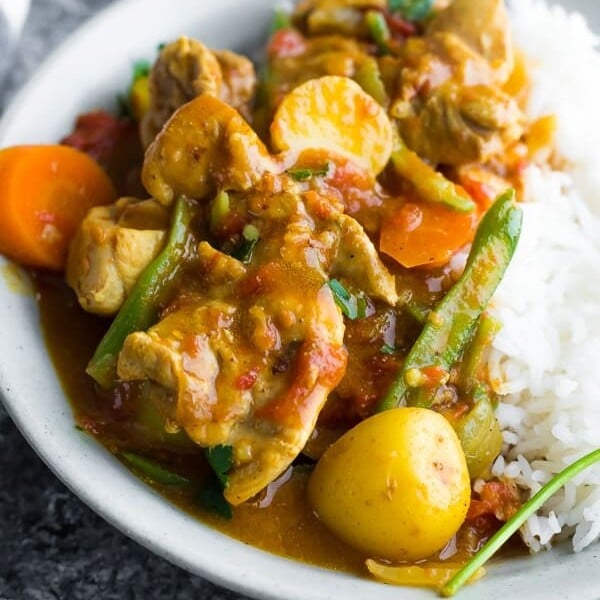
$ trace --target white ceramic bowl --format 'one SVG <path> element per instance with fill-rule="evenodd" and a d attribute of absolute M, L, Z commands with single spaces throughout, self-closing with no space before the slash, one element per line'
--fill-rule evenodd
<path fill-rule="evenodd" d="M 337 598 L 348 600 L 414 600 L 435 598 L 431 591 L 386 586 L 369 580 L 309 566 L 265 553 L 229 538 L 203 525 L 172 505 L 133 476 L 93 439 L 74 429 L 72 414 L 44 347 L 35 300 L 30 296 L 16 293 L 4 278 L 0 278 L 0 317 L 3 329 L 0 338 L 0 384 L 6 407 L 23 434 L 47 464 L 78 496 L 115 526 L 156 553 L 189 570 L 222 585 L 256 597 L 278 600 L 323 600 Z M 129 79 L 131 65 L 135 59 L 153 56 L 158 44 L 184 33 L 202 38 L 209 46 L 242 50 L 256 47 L 265 34 L 273 0 L 152 0 L 125 0 L 114 4 L 75 33 L 46 63 L 13 102 L 0 127 L 0 147 L 20 143 L 55 142 L 69 130 L 76 114 L 100 106 L 112 106 L 115 95 Z M 485 579 L 461 592 L 461 600 L 504 600 L 508 598 L 594 600 L 600 599 L 600 546 L 596 545 L 575 556 L 567 546 L 535 556 L 494 563 Z M 600 6 L 596 0 L 563 1 L 584 10 L 600 25 Z"/>

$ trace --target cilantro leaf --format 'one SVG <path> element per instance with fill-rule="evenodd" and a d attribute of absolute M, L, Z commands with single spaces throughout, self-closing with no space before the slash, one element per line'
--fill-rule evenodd
<path fill-rule="evenodd" d="M 260 238 L 260 232 L 254 225 L 248 224 L 244 228 L 242 234 L 242 240 L 236 249 L 232 252 L 232 256 L 238 260 L 246 264 L 250 262 L 255 248 Z"/>
<path fill-rule="evenodd" d="M 144 77 L 148 77 L 150 73 L 151 67 L 150 63 L 146 60 L 139 60 L 134 62 L 132 70 L 132 77 L 128 88 L 126 92 L 117 95 L 117 101 L 119 113 L 119 116 L 123 118 L 133 118 L 133 112 L 130 99 L 131 91 L 135 83 L 140 79 Z"/>
<path fill-rule="evenodd" d="M 149 75 L 151 67 L 149 62 L 146 60 L 139 60 L 134 63 L 133 67 L 132 82 L 133 84 L 140 79 Z"/>
<path fill-rule="evenodd" d="M 287 172 L 291 177 L 297 181 L 305 181 L 314 177 L 323 177 L 329 175 L 330 165 L 331 164 L 327 163 L 321 167 L 311 168 L 297 168 L 288 170 Z"/>
<path fill-rule="evenodd" d="M 217 476 L 212 476 L 205 485 L 199 492 L 198 501 L 201 506 L 207 510 L 211 511 L 228 520 L 232 518 L 233 514 L 231 505 L 226 500 L 223 493 L 223 485 Z"/>
<path fill-rule="evenodd" d="M 336 279 L 332 279 L 327 284 L 333 293 L 334 301 L 346 317 L 351 320 L 362 319 L 366 317 L 368 305 L 366 297 L 362 295 L 356 295 L 352 294 Z"/>
<path fill-rule="evenodd" d="M 206 449 L 205 450 L 205 455 L 208 462 L 223 487 L 228 486 L 228 478 L 227 474 L 233 464 L 233 450 L 232 446 L 224 445 L 217 445 Z"/>
<path fill-rule="evenodd" d="M 390 11 L 400 13 L 402 17 L 403 17 L 410 21 L 417 22 L 422 21 L 427 18 L 430 14 L 434 4 L 434 0 L 389 0 L 389 7 Z"/>
<path fill-rule="evenodd" d="M 392 355 L 395 353 L 396 349 L 392 346 L 386 343 L 385 345 L 384 343 L 380 349 L 380 352 L 387 355 Z"/>

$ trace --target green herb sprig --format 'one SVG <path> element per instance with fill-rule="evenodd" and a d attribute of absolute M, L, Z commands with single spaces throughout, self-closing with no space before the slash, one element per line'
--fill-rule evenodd
<path fill-rule="evenodd" d="M 434 4 L 434 0 L 389 0 L 389 7 L 390 11 L 399 13 L 409 21 L 418 22 L 425 20 L 430 14 Z"/>
<path fill-rule="evenodd" d="M 330 170 L 330 165 L 331 164 L 327 163 L 321 167 L 313 168 L 297 168 L 291 169 L 287 171 L 288 175 L 297 181 L 305 181 L 310 179 L 314 177 L 324 177 L 328 175 Z"/>
<path fill-rule="evenodd" d="M 233 447 L 226 445 L 215 445 L 217 446 L 205 449 L 205 456 L 214 473 L 208 480 L 200 491 L 198 499 L 200 505 L 226 519 L 231 519 L 233 515 L 231 506 L 225 498 L 223 493 L 229 482 L 228 473 L 233 465 Z"/>
<path fill-rule="evenodd" d="M 466 565 L 443 586 L 440 591 L 441 595 L 445 597 L 452 597 L 508 540 L 526 521 L 562 487 L 581 472 L 600 461 L 600 448 L 581 458 L 559 473 L 549 482 L 545 485 L 509 520 L 497 532 L 483 547 L 479 552 L 472 557 Z"/>
<path fill-rule="evenodd" d="M 336 279 L 331 279 L 327 284 L 331 290 L 336 304 L 347 318 L 351 320 L 361 319 L 366 317 L 367 309 L 367 302 L 366 297 L 352 294 Z"/>

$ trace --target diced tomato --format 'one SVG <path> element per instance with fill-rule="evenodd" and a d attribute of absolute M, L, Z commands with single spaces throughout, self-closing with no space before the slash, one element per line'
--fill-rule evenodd
<path fill-rule="evenodd" d="M 403 37 L 408 37 L 416 35 L 417 31 L 415 24 L 404 19 L 400 15 L 387 12 L 385 12 L 384 15 L 390 31 L 394 34 L 398 34 Z"/>
<path fill-rule="evenodd" d="M 492 515 L 499 520 L 504 522 L 510 519 L 518 510 L 521 504 L 518 491 L 515 485 L 511 483 L 499 481 L 490 481 L 485 483 L 479 493 L 471 501 L 470 507 L 466 519 L 468 521 L 475 521 L 480 517 L 486 515 Z"/>
<path fill-rule="evenodd" d="M 96 111 L 81 115 L 77 118 L 74 131 L 63 139 L 61 143 L 81 150 L 102 164 L 109 160 L 116 146 L 126 137 L 137 132 L 136 125 L 131 121 L 117 118 L 105 111 Z"/>
<path fill-rule="evenodd" d="M 257 379 L 258 375 L 258 369 L 254 368 L 248 371 L 248 372 L 243 374 L 238 377 L 235 383 L 236 388 L 243 391 L 251 389 L 255 383 Z"/>
<path fill-rule="evenodd" d="M 283 28 L 274 33 L 270 40 L 268 47 L 268 54 L 270 58 L 282 58 L 298 56 L 302 54 L 306 51 L 307 45 L 304 36 L 296 30 L 291 28 Z"/>

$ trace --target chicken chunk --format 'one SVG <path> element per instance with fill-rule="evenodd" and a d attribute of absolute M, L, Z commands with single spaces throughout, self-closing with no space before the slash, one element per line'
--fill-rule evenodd
<path fill-rule="evenodd" d="M 144 146 L 148 146 L 174 112 L 181 106 L 201 94 L 208 93 L 220 98 L 238 110 L 246 117 L 250 117 L 250 106 L 256 86 L 256 78 L 253 65 L 247 58 L 229 51 L 211 51 L 200 42 L 186 37 L 182 37 L 164 47 L 153 68 L 150 77 L 150 109 L 143 119 L 141 125 L 141 135 Z"/>
<path fill-rule="evenodd" d="M 486 60 L 495 73 L 495 84 L 503 84 L 509 77 L 514 65 L 514 54 L 508 16 L 504 0 L 454 0 L 450 6 L 436 15 L 427 28 L 427 35 L 434 35 L 440 33 L 449 33 L 457 37 Z"/>
<path fill-rule="evenodd" d="M 102 315 L 111 315 L 117 312 L 142 271 L 157 256 L 163 245 L 169 220 L 168 211 L 153 200 L 140 201 L 130 198 L 122 198 L 112 205 L 92 208 L 82 222 L 70 248 L 66 271 L 67 282 L 76 292 L 79 302 L 86 311 Z"/>
<path fill-rule="evenodd" d="M 322 234 L 326 226 L 313 221 L 298 196 L 283 192 L 267 200 L 257 195 L 249 201 L 260 216 L 257 222 L 265 241 L 260 245 L 249 267 L 233 269 L 235 285 L 227 298 L 222 264 L 232 257 L 219 257 L 217 250 L 202 249 L 207 277 L 218 286 L 210 285 L 203 296 L 195 302 L 178 308 L 147 332 L 134 333 L 127 338 L 118 361 L 118 375 L 123 380 L 149 379 L 171 390 L 174 395 L 174 420 L 201 446 L 230 445 L 234 448 L 234 465 L 225 494 L 230 503 L 239 504 L 257 493 L 284 470 L 301 451 L 311 433 L 320 410 L 328 395 L 344 374 L 347 354 L 343 345 L 344 320 L 327 283 L 328 247 Z"/>
<path fill-rule="evenodd" d="M 340 235 L 335 260 L 330 273 L 335 277 L 340 277 L 353 282 L 354 286 L 362 290 L 371 297 L 379 299 L 393 306 L 398 302 L 398 296 L 395 285 L 395 278 L 389 271 L 382 262 L 377 251 L 361 226 L 356 220 L 346 215 L 340 215 L 339 219 Z"/>
<path fill-rule="evenodd" d="M 186 299 L 150 330 L 128 336 L 118 360 L 118 375 L 123 380 L 149 379 L 173 392 L 173 420 L 186 431 L 192 440 L 201 446 L 232 445 L 234 452 L 234 465 L 225 497 L 234 505 L 251 498 L 288 467 L 307 442 L 323 404 L 344 375 L 347 357 L 344 345 L 344 319 L 327 284 L 330 274 L 338 275 L 357 287 L 393 303 L 397 300 L 393 278 L 378 259 L 376 251 L 358 223 L 342 213 L 342 205 L 322 198 L 313 191 L 301 193 L 297 184 L 288 181 L 285 191 L 272 191 L 288 180 L 267 177 L 252 191 L 229 194 L 229 211 L 248 215 L 260 237 L 246 266 L 203 241 L 197 249 L 205 290 L 193 301 Z M 366 263 L 361 267 L 356 266 L 360 259 Z"/>
<path fill-rule="evenodd" d="M 399 120 L 399 130 L 406 144 L 421 156 L 436 164 L 443 164 L 457 166 L 476 161 L 483 162 L 518 140 L 524 132 L 524 118 L 515 100 L 500 90 L 492 87 L 484 86 L 465 87 L 449 83 L 431 92 L 417 116 Z"/>

